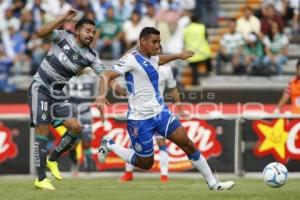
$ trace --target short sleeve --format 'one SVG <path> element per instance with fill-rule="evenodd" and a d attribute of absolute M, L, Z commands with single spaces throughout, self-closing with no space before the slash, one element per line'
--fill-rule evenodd
<path fill-rule="evenodd" d="M 54 31 L 53 29 L 52 36 L 52 41 L 55 43 L 59 42 L 63 37 L 64 34 L 65 36 L 66 32 L 65 30 L 59 30 L 55 29 Z"/>
<path fill-rule="evenodd" d="M 172 71 L 171 67 L 168 66 L 168 72 L 167 83 L 167 87 L 170 88 L 175 88 L 177 84 Z"/>
<path fill-rule="evenodd" d="M 107 70 L 104 66 L 102 62 L 97 55 L 96 58 L 92 64 L 91 67 L 96 74 L 98 75 Z"/>
<path fill-rule="evenodd" d="M 126 55 L 119 60 L 113 65 L 112 70 L 113 70 L 117 72 L 122 75 L 125 75 L 125 73 L 133 69 L 131 62 L 130 61 L 130 55 Z"/>

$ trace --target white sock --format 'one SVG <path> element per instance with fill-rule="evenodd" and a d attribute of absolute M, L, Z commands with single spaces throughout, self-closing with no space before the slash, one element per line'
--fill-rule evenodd
<path fill-rule="evenodd" d="M 112 151 L 118 156 L 126 162 L 129 163 L 131 163 L 132 156 L 135 154 L 134 150 L 130 148 L 125 148 L 115 143 L 111 144 L 108 141 L 107 145 L 108 149 Z"/>
<path fill-rule="evenodd" d="M 126 162 L 125 165 L 125 171 L 128 172 L 133 172 L 134 168 L 134 166 Z"/>
<path fill-rule="evenodd" d="M 213 175 L 211 170 L 206 160 L 203 156 L 201 154 L 199 159 L 195 161 L 196 160 L 191 160 L 192 163 L 194 167 L 198 169 L 198 171 L 202 174 L 206 181 L 209 187 L 211 187 L 217 183 L 217 181 Z"/>
<path fill-rule="evenodd" d="M 160 168 L 161 175 L 166 175 L 167 177 L 168 173 L 169 157 L 168 153 L 164 150 L 160 150 L 159 152 Z"/>

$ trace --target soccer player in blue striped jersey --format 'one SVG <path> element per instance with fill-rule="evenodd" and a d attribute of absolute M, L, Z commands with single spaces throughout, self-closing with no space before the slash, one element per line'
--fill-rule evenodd
<path fill-rule="evenodd" d="M 125 148 L 117 144 L 108 136 L 103 137 L 101 143 L 98 156 L 100 162 L 104 162 L 109 152 L 112 151 L 126 162 L 145 170 L 149 170 L 152 166 L 154 162 L 153 134 L 157 133 L 168 139 L 176 144 L 185 152 L 195 168 L 203 175 L 208 185 L 209 189 L 214 190 L 226 190 L 231 189 L 234 185 L 233 181 L 220 182 L 214 177 L 210 168 L 206 160 L 188 137 L 184 129 L 178 119 L 169 110 L 162 100 L 158 87 L 158 74 L 157 70 L 159 65 L 163 65 L 175 59 L 187 59 L 195 54 L 190 51 L 184 51 L 178 54 L 170 55 L 158 55 L 160 42 L 160 32 L 154 28 L 150 27 L 146 27 L 141 32 L 139 38 L 139 47 L 126 55 L 114 65 L 112 70 L 108 70 L 102 74 L 103 78 L 100 80 L 99 95 L 96 99 L 95 104 L 99 109 L 103 111 L 105 104 L 105 98 L 110 81 L 123 74 L 127 84 L 129 105 L 127 127 L 133 149 Z"/>
<path fill-rule="evenodd" d="M 31 124 L 36 130 L 34 149 L 34 158 L 38 176 L 35 182 L 36 188 L 53 190 L 55 189 L 46 175 L 46 166 L 49 168 L 52 174 L 56 179 L 61 180 L 62 178 L 58 168 L 57 160 L 62 153 L 70 149 L 76 141 L 81 130 L 80 124 L 73 114 L 74 114 L 71 104 L 66 103 L 67 97 L 62 90 L 69 80 L 84 68 L 91 67 L 97 75 L 105 70 L 97 54 L 90 47 L 94 39 L 96 33 L 95 24 L 92 20 L 86 19 L 79 20 L 76 24 L 74 33 L 66 30 L 57 30 L 64 22 L 72 19 L 78 12 L 71 8 L 67 13 L 48 23 L 36 31 L 37 36 L 42 38 L 52 35 L 52 46 L 46 56 L 43 60 L 35 75 L 28 91 L 28 96 L 30 111 Z M 68 130 L 63 136 L 49 157 L 47 158 L 46 144 L 48 139 L 49 130 L 48 126 L 53 119 L 60 119 L 64 121 L 63 124 Z"/>

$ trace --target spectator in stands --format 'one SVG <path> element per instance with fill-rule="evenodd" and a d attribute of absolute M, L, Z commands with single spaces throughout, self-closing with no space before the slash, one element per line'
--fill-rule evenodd
<path fill-rule="evenodd" d="M 191 12 L 187 11 L 183 11 L 181 16 L 177 23 L 176 29 L 174 31 L 167 42 L 164 42 L 165 52 L 165 53 L 169 53 L 173 54 L 176 53 L 180 53 L 183 49 L 184 46 L 183 41 L 183 33 L 184 29 L 190 22 L 190 17 L 192 14 Z"/>
<path fill-rule="evenodd" d="M 4 17 L 5 10 L 6 10 L 10 7 L 11 3 L 12 2 L 6 1 L 0 1 L 0 20 L 2 21 Z"/>
<path fill-rule="evenodd" d="M 65 0 L 59 0 L 57 7 L 56 16 L 62 15 L 66 13 L 66 12 L 72 8 L 72 6 Z"/>
<path fill-rule="evenodd" d="M 130 20 L 126 20 L 123 25 L 124 38 L 127 50 L 131 48 L 137 43 L 141 30 L 145 27 L 141 19 L 141 14 L 137 11 L 133 11 L 132 15 Z"/>
<path fill-rule="evenodd" d="M 132 1 L 122 0 L 115 0 L 113 4 L 114 12 L 115 14 L 117 19 L 121 21 L 124 21 L 129 19 L 131 15 L 134 8 L 133 2 Z"/>
<path fill-rule="evenodd" d="M 99 28 L 98 30 L 100 35 L 99 39 L 96 43 L 96 47 L 98 52 L 101 52 L 104 48 L 108 48 L 112 50 L 112 59 L 116 59 L 120 58 L 121 54 L 121 41 L 122 29 L 121 22 L 115 18 L 114 11 L 112 7 L 109 7 L 107 11 L 107 17 L 104 21 L 100 23 Z"/>
<path fill-rule="evenodd" d="M 195 13 L 198 17 L 202 23 L 209 27 L 217 27 L 218 25 L 218 17 L 219 1 L 217 0 L 197 0 L 196 2 L 196 6 Z"/>
<path fill-rule="evenodd" d="M 28 55 L 26 53 L 26 43 L 25 39 L 21 33 L 19 31 L 15 30 L 15 27 L 13 26 L 9 26 L 9 37 L 7 38 L 8 40 L 5 46 L 5 49 L 11 48 L 11 50 L 9 51 L 13 52 L 14 57 L 10 57 L 14 60 L 14 71 L 15 75 L 19 75 L 23 72 L 29 72 L 30 70 L 30 66 L 29 62 L 30 62 Z"/>
<path fill-rule="evenodd" d="M 93 0 L 85 1 L 79 0 L 79 2 L 86 2 L 86 3 L 90 2 L 91 7 L 92 11 L 96 14 L 96 18 L 98 23 L 103 21 L 104 19 L 105 21 L 106 12 L 108 8 L 112 7 L 112 3 L 111 5 L 110 1 L 104 0 Z"/>
<path fill-rule="evenodd" d="M 19 30 L 20 26 L 20 21 L 17 17 L 13 16 L 13 9 L 10 7 L 5 10 L 4 17 L 1 21 L 0 26 L 0 32 L 4 33 L 2 34 L 8 33 L 8 27 L 14 27 L 15 30 Z"/>
<path fill-rule="evenodd" d="M 45 42 L 46 41 L 42 42 L 44 41 L 35 35 L 37 34 L 33 34 L 31 38 L 28 42 L 27 44 L 27 48 L 31 56 L 31 75 L 34 75 L 36 72 L 43 59 L 49 48 L 49 43 Z"/>
<path fill-rule="evenodd" d="M 260 25 L 261 27 L 260 21 L 258 18 L 253 15 L 253 13 L 252 8 L 247 6 L 243 10 L 244 15 L 237 20 L 236 27 L 236 31 L 242 34 L 244 39 L 246 39 L 247 41 L 249 34 L 251 34 L 253 32 L 257 34 L 258 36 L 260 33 Z"/>
<path fill-rule="evenodd" d="M 155 18 L 157 22 L 157 29 L 160 30 L 160 35 L 162 42 L 162 46 L 164 47 L 165 45 L 169 40 L 173 32 L 175 31 L 178 24 L 178 20 L 180 19 L 181 15 L 181 11 L 180 2 L 176 0 L 177 1 L 163 1 L 160 3 L 161 7 L 157 12 Z"/>
<path fill-rule="evenodd" d="M 300 29 L 299 25 L 300 13 L 299 15 L 300 7 L 300 0 L 289 0 L 289 3 L 287 11 L 287 17 L 286 15 L 287 20 L 292 19 L 292 33 L 296 35 L 299 34 Z"/>
<path fill-rule="evenodd" d="M 21 12 L 25 5 L 25 1 L 23 0 L 14 0 L 11 5 L 12 11 L 13 11 L 13 15 L 18 18 L 21 16 Z"/>
<path fill-rule="evenodd" d="M 274 6 L 276 12 L 281 15 L 284 16 L 286 12 L 287 5 L 289 0 L 263 0 L 262 5 L 264 7 L 265 7 L 271 4 L 272 5 Z"/>
<path fill-rule="evenodd" d="M 30 40 L 32 33 L 36 32 L 35 31 L 35 26 L 32 14 L 31 12 L 23 8 L 20 20 L 21 22 L 20 32 L 27 42 Z"/>
<path fill-rule="evenodd" d="M 278 26 L 280 32 L 282 32 L 284 27 L 284 22 L 282 16 L 281 16 L 277 14 L 276 15 L 276 11 L 274 5 L 270 4 L 268 4 L 265 8 L 265 10 L 263 14 L 263 18 L 261 20 L 261 31 L 263 36 L 272 34 L 272 23 L 275 22 Z"/>
<path fill-rule="evenodd" d="M 179 1 L 181 2 L 181 8 L 186 11 L 194 11 L 194 10 L 196 7 L 196 0 L 183 0 Z"/>
<path fill-rule="evenodd" d="M 188 59 L 189 65 L 192 69 L 193 73 L 193 85 L 198 85 L 198 80 L 200 73 L 198 72 L 202 72 L 202 74 L 206 74 L 206 73 L 211 71 L 211 53 L 210 46 L 209 46 L 207 33 L 205 25 L 198 22 L 198 18 L 195 16 L 190 17 L 191 21 L 184 29 L 183 37 L 184 39 L 184 47 L 195 52 L 194 56 Z"/>
<path fill-rule="evenodd" d="M 265 48 L 266 55 L 263 59 L 263 64 L 267 67 L 271 67 L 269 66 L 275 65 L 276 75 L 281 75 L 283 71 L 283 65 L 286 63 L 288 54 L 288 45 L 289 43 L 288 38 L 279 28 L 277 23 L 273 22 L 271 25 L 272 29 L 272 33 L 268 35 L 264 36 L 263 41 Z"/>
<path fill-rule="evenodd" d="M 37 30 L 41 25 L 42 27 L 43 21 L 43 12 L 45 12 L 44 8 L 46 7 L 42 5 L 41 0 L 35 0 L 33 1 L 28 1 L 28 2 L 25 7 L 26 10 L 31 11 L 33 18 L 35 26 L 35 30 Z"/>
<path fill-rule="evenodd" d="M 264 74 L 265 71 L 262 64 L 262 60 L 264 55 L 264 48 L 262 43 L 259 39 L 259 38 L 256 33 L 252 33 L 248 35 L 248 38 L 246 42 L 243 46 L 243 50 L 244 64 L 246 68 L 246 71 L 248 71 L 252 70 L 252 74 L 257 75 L 264 75 L 265 73 Z"/>
<path fill-rule="evenodd" d="M 11 67 L 13 66 L 13 60 L 6 55 L 4 50 L 4 46 L 2 45 L 0 45 L 0 92 L 12 92 L 16 90 L 15 86 L 8 83 L 8 79 Z"/>
<path fill-rule="evenodd" d="M 236 23 L 235 19 L 229 19 L 228 22 L 229 32 L 223 35 L 220 41 L 220 49 L 217 55 L 216 61 L 217 61 L 216 67 L 217 73 L 217 74 L 221 74 L 224 70 L 225 69 L 222 69 L 223 64 L 221 63 L 229 63 L 232 65 L 234 74 L 238 74 L 245 73 L 245 67 L 243 66 L 242 53 L 243 37 L 240 33 L 236 32 Z"/>
<path fill-rule="evenodd" d="M 143 16 L 142 21 L 142 23 L 145 25 L 143 26 L 155 27 L 157 26 L 155 17 L 156 11 L 154 5 L 149 3 L 146 3 L 146 7 L 147 11 L 145 16 Z"/>
<path fill-rule="evenodd" d="M 181 11 L 181 4 L 180 0 L 161 0 L 160 3 L 160 8 L 163 10 L 170 10 L 178 12 Z"/>
<path fill-rule="evenodd" d="M 280 113 L 280 111 L 285 104 L 291 99 L 291 109 L 292 113 L 296 114 L 300 114 L 300 59 L 299 59 L 296 65 L 296 76 L 290 81 L 281 98 L 277 105 L 276 110 L 275 108 L 274 113 Z"/>

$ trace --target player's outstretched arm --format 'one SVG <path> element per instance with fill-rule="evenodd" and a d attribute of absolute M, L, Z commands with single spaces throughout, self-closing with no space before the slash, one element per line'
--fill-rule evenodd
<path fill-rule="evenodd" d="M 70 9 L 67 13 L 48 23 L 39 28 L 36 32 L 37 36 L 41 38 L 48 36 L 52 31 L 58 27 L 63 23 L 68 20 L 70 20 L 74 17 L 76 16 L 77 12 L 75 9 Z"/>
<path fill-rule="evenodd" d="M 109 70 L 104 72 L 100 75 L 99 92 L 99 93 L 95 100 L 95 106 L 99 109 L 102 116 L 103 118 L 104 116 L 104 107 L 106 103 L 106 98 L 109 86 L 110 85 L 112 80 L 113 80 L 119 76 L 120 76 L 120 74 L 112 70 Z"/>
<path fill-rule="evenodd" d="M 180 53 L 176 54 L 170 54 L 158 55 L 159 59 L 159 65 L 163 65 L 174 60 L 178 59 L 182 59 L 184 60 L 188 58 L 193 56 L 195 53 L 193 51 L 187 50 L 185 50 Z"/>

